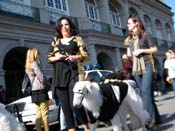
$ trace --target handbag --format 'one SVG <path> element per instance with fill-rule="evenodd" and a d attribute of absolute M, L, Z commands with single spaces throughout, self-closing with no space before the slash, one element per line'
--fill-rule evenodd
<path fill-rule="evenodd" d="M 47 78 L 48 77 L 43 76 L 43 83 L 46 90 L 50 90 L 51 88 L 51 84 Z"/>
<path fill-rule="evenodd" d="M 22 93 L 25 95 L 27 95 L 31 94 L 32 86 L 32 85 L 29 78 L 27 74 L 25 73 L 22 83 Z"/>

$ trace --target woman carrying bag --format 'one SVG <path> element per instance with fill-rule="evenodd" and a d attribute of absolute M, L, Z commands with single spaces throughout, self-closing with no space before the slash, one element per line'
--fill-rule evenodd
<path fill-rule="evenodd" d="M 29 48 L 27 52 L 25 68 L 25 71 L 29 78 L 31 82 L 32 88 L 31 94 L 32 102 L 36 104 L 36 131 L 42 131 L 42 129 L 41 127 L 43 122 L 44 127 L 44 131 L 49 131 L 48 112 L 49 114 L 48 99 L 49 101 L 48 91 L 46 87 L 43 82 L 44 79 L 43 74 L 41 70 L 40 65 L 39 52 L 37 48 Z"/>

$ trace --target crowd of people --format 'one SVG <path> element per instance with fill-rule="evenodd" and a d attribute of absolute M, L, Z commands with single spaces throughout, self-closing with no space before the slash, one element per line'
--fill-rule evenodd
<path fill-rule="evenodd" d="M 65 123 L 61 125 L 61 130 L 76 131 L 77 126 L 76 119 L 82 124 L 85 131 L 89 131 L 88 119 L 85 111 L 83 107 L 79 108 L 73 107 L 73 88 L 76 82 L 79 81 L 84 80 L 84 74 L 83 63 L 89 60 L 90 58 L 83 39 L 78 33 L 78 31 L 72 21 L 67 17 L 62 17 L 57 20 L 55 29 L 56 33 L 52 42 L 50 45 L 47 57 L 47 62 L 53 65 L 52 92 L 53 98 L 61 103 L 61 123 Z M 158 50 L 156 46 L 152 41 L 150 36 L 145 30 L 145 28 L 141 20 L 138 16 L 131 16 L 128 20 L 127 26 L 128 30 L 128 37 L 125 39 L 124 44 L 126 47 L 126 53 L 122 57 L 122 65 L 125 72 L 121 72 L 125 74 L 125 79 L 131 79 L 135 80 L 140 90 L 140 94 L 143 101 L 143 105 L 146 110 L 150 115 L 150 119 L 147 124 L 151 128 L 156 124 L 160 123 L 160 116 L 154 101 L 153 88 L 153 77 L 155 70 L 155 65 L 154 61 L 153 56 Z M 28 75 L 31 82 L 32 88 L 31 96 L 32 102 L 36 104 L 36 131 L 42 131 L 41 125 L 44 124 L 44 131 L 49 131 L 49 126 L 48 117 L 49 113 L 48 108 L 48 99 L 49 101 L 48 91 L 43 83 L 44 77 L 40 64 L 39 50 L 36 48 L 29 48 L 27 52 L 25 68 L 25 71 Z M 165 81 L 173 83 L 172 84 L 175 93 L 175 54 L 172 50 L 168 50 L 166 53 L 167 58 L 164 63 L 164 68 L 167 70 L 166 73 Z M 4 97 L 2 93 L 4 90 L 0 85 L 0 102 L 3 103 L 4 101 Z"/>

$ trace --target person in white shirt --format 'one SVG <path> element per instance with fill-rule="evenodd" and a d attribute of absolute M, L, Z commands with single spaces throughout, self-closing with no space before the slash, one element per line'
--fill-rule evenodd
<path fill-rule="evenodd" d="M 167 82 L 170 82 L 171 80 L 172 84 L 172 85 L 174 93 L 175 95 L 175 54 L 173 50 L 168 50 L 166 53 L 166 59 L 164 64 L 164 68 L 167 69 L 168 69 L 168 75 L 166 79 Z"/>

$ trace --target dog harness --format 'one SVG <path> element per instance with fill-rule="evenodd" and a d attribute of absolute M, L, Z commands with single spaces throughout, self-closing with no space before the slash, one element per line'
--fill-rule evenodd
<path fill-rule="evenodd" d="M 128 85 L 126 83 L 122 82 L 109 82 L 111 83 L 107 83 L 99 84 L 100 88 L 103 98 L 103 104 L 100 108 L 100 114 L 98 118 L 93 118 L 92 114 L 88 112 L 88 115 L 91 123 L 94 123 L 97 119 L 104 122 L 107 121 L 108 121 L 113 118 L 115 114 L 118 110 L 121 104 L 127 93 L 128 87 Z M 111 85 L 113 85 L 117 87 L 115 88 L 119 88 L 120 94 L 120 100 L 118 101 L 115 95 Z"/>

